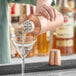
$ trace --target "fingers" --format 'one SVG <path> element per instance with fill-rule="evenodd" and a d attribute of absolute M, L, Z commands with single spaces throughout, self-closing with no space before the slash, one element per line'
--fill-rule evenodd
<path fill-rule="evenodd" d="M 48 19 L 50 19 L 50 15 L 46 9 L 42 7 L 41 11 L 38 13 L 40 14 L 47 18 Z"/>
<path fill-rule="evenodd" d="M 43 5 L 42 7 L 38 8 L 37 13 L 36 11 L 36 15 L 41 15 L 52 21 L 54 21 L 56 19 L 57 13 L 55 9 L 56 8 L 54 8 L 51 6 Z"/>
<path fill-rule="evenodd" d="M 49 13 L 50 19 L 51 21 L 53 18 L 53 11 L 49 6 L 45 5 L 42 7 Z"/>
<path fill-rule="evenodd" d="M 52 8 L 53 10 L 54 17 L 53 15 L 54 20 L 56 20 L 57 14 L 55 8 Z"/>
<path fill-rule="evenodd" d="M 52 20 L 53 22 L 56 18 L 56 13 L 54 8 L 50 6 L 44 5 L 43 8 L 46 9 L 49 14 L 51 22 Z"/>

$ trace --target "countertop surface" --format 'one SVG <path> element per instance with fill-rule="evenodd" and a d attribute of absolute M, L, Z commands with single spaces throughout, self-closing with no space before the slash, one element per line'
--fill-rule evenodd
<path fill-rule="evenodd" d="M 37 72 L 27 73 L 26 72 L 24 76 L 76 76 L 76 69 L 67 69 L 63 70 L 59 70 L 53 71 L 49 71 Z M 27 58 L 25 59 L 25 63 L 33 63 L 44 62 L 48 61 L 48 56 L 46 57 L 39 57 Z M 61 57 L 61 60 L 65 60 L 76 59 L 76 55 L 71 55 L 69 56 L 65 56 Z M 15 58 L 17 59 L 12 59 L 12 61 L 11 65 L 18 64 L 22 63 L 21 62 L 21 59 L 19 58 Z M 1 76 L 21 76 L 21 74 L 12 74 L 10 75 L 0 75 Z M 1 66 L 2 66 L 2 65 L 1 64 Z"/>
<path fill-rule="evenodd" d="M 68 70 L 64 70 L 52 71 L 39 72 L 27 73 L 26 72 L 24 76 L 76 76 L 76 69 L 70 69 Z M 0 75 L 3 76 L 21 76 L 21 74 L 14 74 L 12 75 Z"/>

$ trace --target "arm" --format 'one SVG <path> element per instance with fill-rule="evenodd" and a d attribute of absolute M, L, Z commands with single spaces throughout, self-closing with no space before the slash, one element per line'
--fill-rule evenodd
<path fill-rule="evenodd" d="M 8 0 L 8 2 L 20 3 L 23 3 L 36 5 L 36 1 L 38 0 Z"/>

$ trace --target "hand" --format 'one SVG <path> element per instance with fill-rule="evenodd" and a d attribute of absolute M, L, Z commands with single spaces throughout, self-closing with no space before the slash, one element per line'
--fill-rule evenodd
<path fill-rule="evenodd" d="M 51 6 L 43 5 L 43 8 L 42 6 L 41 10 L 38 11 L 37 14 L 41 14 L 42 15 L 48 19 L 52 21 L 54 21 L 56 18 L 56 12 L 55 8 L 54 8 Z"/>
<path fill-rule="evenodd" d="M 52 2 L 52 0 L 44 0 L 46 1 L 42 0 L 38 0 L 37 2 L 36 11 L 36 15 L 42 15 L 48 19 L 52 20 L 50 21 L 55 20 L 56 16 L 56 14 L 55 9 L 51 6 L 50 5 Z"/>

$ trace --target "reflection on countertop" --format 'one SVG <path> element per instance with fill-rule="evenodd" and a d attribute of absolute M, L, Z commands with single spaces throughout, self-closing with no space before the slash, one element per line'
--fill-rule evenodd
<path fill-rule="evenodd" d="M 64 70 L 52 71 L 39 72 L 27 73 L 26 72 L 24 76 L 76 76 L 76 69 L 67 69 L 69 70 Z M 12 75 L 2 75 L 5 76 L 21 76 L 21 74 L 14 74 Z"/>

